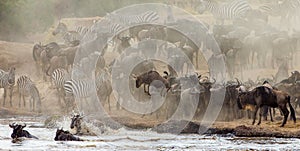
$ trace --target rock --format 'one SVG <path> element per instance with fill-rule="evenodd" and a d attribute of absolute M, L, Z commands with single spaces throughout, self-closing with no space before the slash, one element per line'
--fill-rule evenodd
<path fill-rule="evenodd" d="M 190 121 L 181 120 L 179 121 L 172 120 L 165 123 L 160 124 L 152 129 L 154 131 L 155 131 L 159 133 L 163 133 L 182 134 L 198 134 L 200 128 L 204 128 L 206 127 L 201 127 L 200 124 Z"/>

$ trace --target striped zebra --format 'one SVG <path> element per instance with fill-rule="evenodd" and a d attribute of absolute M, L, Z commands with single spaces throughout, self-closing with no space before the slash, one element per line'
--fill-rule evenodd
<path fill-rule="evenodd" d="M 10 68 L 9 72 L 5 72 L 4 70 L 0 69 L 0 88 L 4 88 L 3 101 L 3 106 L 5 106 L 6 97 L 7 95 L 7 91 L 9 91 L 10 100 L 10 104 L 12 108 L 12 95 L 13 87 L 15 84 L 15 68 L 13 67 L 11 68 Z"/>
<path fill-rule="evenodd" d="M 202 0 L 200 5 L 203 6 L 197 11 L 202 14 L 205 10 L 206 10 L 212 13 L 216 20 L 221 22 L 221 24 L 224 24 L 224 20 L 232 20 L 236 19 L 241 18 L 246 14 L 248 10 L 251 10 L 251 7 L 247 1 L 248 0 L 233 0 L 225 4 L 221 4 L 217 2 L 214 0 Z"/>
<path fill-rule="evenodd" d="M 85 101 L 87 105 L 89 105 L 87 101 L 87 97 L 88 99 L 91 95 L 91 91 L 95 89 L 95 86 L 93 82 L 91 81 L 86 80 L 82 80 L 78 79 L 79 80 L 72 79 L 67 81 L 64 84 L 64 88 L 66 95 L 67 98 L 70 99 L 70 96 L 74 97 L 74 99 L 80 102 L 80 108 L 83 109 L 83 101 Z"/>
<path fill-rule="evenodd" d="M 261 11 L 269 16 L 276 17 L 280 17 L 281 19 L 281 23 L 284 23 L 289 26 L 291 25 L 291 22 L 294 18 L 295 20 L 297 25 L 295 26 L 298 26 L 297 22 L 300 18 L 300 13 L 299 9 L 300 5 L 300 0 L 285 0 L 281 2 L 270 3 L 266 3 L 259 6 L 259 10 L 261 10 Z"/>
<path fill-rule="evenodd" d="M 30 96 L 29 103 L 30 103 L 30 107 L 31 111 L 35 111 L 36 105 L 38 108 L 38 112 L 41 112 L 41 100 L 39 92 L 36 86 L 32 80 L 27 76 L 25 75 L 23 75 L 19 77 L 17 81 L 17 85 L 19 97 L 19 109 L 21 106 L 21 96 L 23 100 L 23 106 L 26 107 L 25 96 Z"/>
<path fill-rule="evenodd" d="M 104 103 L 107 99 L 108 106 L 109 108 L 109 112 L 111 109 L 110 100 L 110 96 L 112 92 L 111 77 L 111 76 L 108 71 L 104 70 L 100 70 L 102 71 L 96 73 L 95 82 L 96 86 L 97 94 L 101 102 L 102 100 Z"/>
<path fill-rule="evenodd" d="M 59 69 L 55 69 L 51 75 L 51 80 L 53 83 L 53 84 L 57 91 L 58 95 L 59 106 L 60 104 L 61 106 L 61 99 L 63 99 L 66 105 L 67 103 L 65 99 L 64 83 L 68 80 L 70 79 L 70 75 L 69 75 L 68 71 L 62 68 L 57 68 Z"/>
<path fill-rule="evenodd" d="M 121 15 L 123 16 L 113 14 L 109 14 L 108 17 L 110 19 L 115 22 L 125 26 L 132 25 L 134 25 L 144 23 L 153 23 L 159 20 L 159 14 L 158 16 L 157 12 L 151 11 L 147 11 L 145 12 L 140 14 L 134 15 Z"/>

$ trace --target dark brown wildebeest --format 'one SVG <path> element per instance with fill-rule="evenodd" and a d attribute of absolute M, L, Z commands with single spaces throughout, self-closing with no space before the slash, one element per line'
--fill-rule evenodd
<path fill-rule="evenodd" d="M 151 83 L 155 80 L 161 81 L 165 86 L 167 88 L 167 92 L 171 87 L 167 79 L 163 78 L 157 71 L 151 71 L 153 70 L 149 71 L 138 76 L 136 77 L 135 75 L 134 77 L 136 81 L 136 88 L 139 88 L 143 83 L 144 85 L 144 92 L 149 94 L 150 96 L 149 92 L 149 87 Z M 147 89 L 148 91 L 146 91 L 146 85 L 148 85 L 148 89 Z"/>
<path fill-rule="evenodd" d="M 22 129 L 26 127 L 26 124 L 21 124 L 23 125 L 19 124 L 13 123 L 8 125 L 12 128 L 13 128 L 13 133 L 11 134 L 11 138 L 14 139 L 18 139 L 20 137 L 32 138 L 39 139 L 35 136 L 30 134 L 28 131 Z"/>
<path fill-rule="evenodd" d="M 252 124 L 255 124 L 256 115 L 259 108 L 261 108 L 258 125 L 261 123 L 262 109 L 263 106 L 268 106 L 274 108 L 279 108 L 283 114 L 284 115 L 284 119 L 281 125 L 282 128 L 286 123 L 289 113 L 288 109 L 287 108 L 287 104 L 289 105 L 292 119 L 296 122 L 295 112 L 292 106 L 290 101 L 290 97 L 287 93 L 269 88 L 264 86 L 259 86 L 252 90 L 252 91 L 241 93 L 238 96 L 237 103 L 239 108 L 242 109 L 248 109 L 246 108 L 250 106 L 248 105 L 252 105 L 252 107 L 255 107 L 254 112 L 253 120 Z"/>
<path fill-rule="evenodd" d="M 84 141 L 78 137 L 73 136 L 69 131 L 65 131 L 62 129 L 57 129 L 55 138 L 53 139 L 56 141 Z"/>

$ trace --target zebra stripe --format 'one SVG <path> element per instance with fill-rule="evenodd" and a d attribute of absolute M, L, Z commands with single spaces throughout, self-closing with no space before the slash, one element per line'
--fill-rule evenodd
<path fill-rule="evenodd" d="M 0 88 L 4 88 L 11 85 L 13 86 L 15 83 L 15 68 L 11 68 L 9 72 L 5 72 L 4 70 L 0 69 Z"/>
<path fill-rule="evenodd" d="M 74 97 L 79 98 L 84 98 L 90 96 L 92 88 L 93 89 L 95 89 L 94 83 L 93 83 L 89 81 L 83 80 L 79 80 L 71 79 L 73 80 L 69 80 L 64 83 L 64 89 L 67 94 L 72 94 Z"/>
<path fill-rule="evenodd" d="M 15 68 L 10 68 L 9 72 L 6 72 L 0 69 L 0 88 L 4 88 L 4 93 L 3 98 L 4 96 L 3 106 L 5 106 L 5 102 L 8 88 L 10 91 L 10 104 L 12 107 L 12 95 L 13 87 L 15 83 Z"/>
<path fill-rule="evenodd" d="M 159 14 L 158 16 L 157 12 L 151 11 L 147 11 L 147 12 L 140 14 L 136 15 L 124 16 L 119 16 L 112 14 L 113 15 L 109 15 L 110 19 L 116 22 L 126 26 L 131 25 L 142 23 L 151 23 L 156 22 L 159 18 Z"/>
<path fill-rule="evenodd" d="M 65 69 L 59 68 L 57 69 L 55 69 L 52 74 L 51 76 L 52 80 L 53 83 L 56 88 L 63 88 L 64 86 L 65 81 L 69 80 L 70 78 L 68 73 Z"/>
<path fill-rule="evenodd" d="M 284 17 L 288 15 L 298 15 L 297 12 L 300 6 L 300 0 L 286 0 L 281 3 L 266 3 L 260 6 L 259 5 L 259 10 L 260 10 L 265 13 L 271 16 L 279 16 Z"/>
<path fill-rule="evenodd" d="M 25 75 L 23 75 L 18 78 L 17 82 L 19 97 L 19 107 L 21 107 L 21 96 L 23 96 L 23 99 L 24 107 L 26 106 L 25 103 L 26 105 L 25 101 L 24 96 L 29 95 L 31 97 L 30 102 L 30 107 L 34 112 L 35 106 L 35 104 L 36 102 L 39 108 L 39 112 L 40 111 L 41 103 L 39 92 L 36 86 L 32 80 L 27 76 Z M 33 102 L 31 101 L 32 99 L 33 101 Z"/>
<path fill-rule="evenodd" d="M 235 19 L 243 17 L 246 12 L 251 9 L 251 7 L 247 1 L 248 0 L 234 0 L 226 4 L 220 4 L 213 0 L 204 0 L 204 5 L 206 10 L 210 11 L 213 15 L 214 17 L 220 20 L 230 19 Z"/>

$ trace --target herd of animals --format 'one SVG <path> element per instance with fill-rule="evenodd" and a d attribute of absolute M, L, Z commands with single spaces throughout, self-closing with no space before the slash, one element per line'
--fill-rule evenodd
<path fill-rule="evenodd" d="M 279 4 L 265 5 L 259 8 L 269 9 L 268 13 L 257 9 L 252 9 L 246 0 L 234 0 L 226 5 L 222 5 L 212 0 L 201 0 L 200 10 L 210 11 L 217 20 L 231 20 L 233 24 L 227 25 L 223 24 L 198 28 L 211 29 L 212 35 L 220 47 L 221 53 L 213 56 L 207 62 L 215 64 L 220 60 L 224 59 L 228 70 L 228 75 L 232 79 L 237 76 L 238 68 L 243 76 L 243 70 L 254 69 L 256 64 L 258 68 L 264 69 L 268 67 L 273 68 L 278 68 L 277 74 L 272 78 L 252 80 L 229 80 L 223 83 L 218 82 L 214 79 L 215 75 L 211 72 L 210 77 L 201 74 L 189 72 L 186 61 L 175 53 L 164 53 L 168 51 L 182 51 L 196 67 L 200 66 L 198 50 L 203 48 L 199 48 L 189 39 L 172 28 L 172 26 L 188 27 L 193 25 L 193 21 L 175 17 L 170 9 L 166 22 L 169 26 L 150 25 L 160 18 L 157 12 L 152 11 L 130 16 L 119 16 L 109 15 L 108 20 L 119 20 L 119 24 L 109 24 L 109 36 L 118 33 L 109 43 L 113 46 L 113 50 L 123 56 L 122 60 L 115 59 L 108 63 L 104 56 L 108 51 L 103 50 L 97 58 L 96 69 L 91 74 L 95 74 L 95 81 L 97 94 L 101 101 L 106 102 L 111 110 L 110 98 L 113 86 L 111 81 L 115 78 L 120 80 L 120 84 L 126 81 L 122 74 L 112 77 L 112 69 L 122 72 L 120 64 L 131 65 L 142 60 L 146 60 L 133 69 L 131 74 L 130 85 L 133 93 L 142 93 L 135 90 L 144 85 L 144 91 L 146 96 L 157 95 L 166 96 L 167 102 L 161 112 L 165 110 L 167 119 L 173 113 L 180 100 L 188 102 L 195 94 L 199 100 L 199 104 L 190 104 L 197 107 L 195 118 L 201 118 L 205 112 L 212 95 L 225 94 L 224 102 L 221 111 L 223 120 L 230 121 L 245 117 L 252 118 L 255 125 L 256 115 L 260 109 L 258 125 L 260 124 L 262 115 L 266 118 L 269 111 L 272 122 L 274 114 L 274 108 L 279 108 L 280 114 L 284 116 L 282 127 L 286 124 L 289 114 L 294 122 L 296 122 L 296 109 L 300 104 L 300 73 L 294 70 L 289 77 L 289 67 L 293 67 L 294 62 L 289 62 L 300 49 L 300 31 L 294 30 L 285 31 L 276 28 L 269 24 L 268 18 L 279 8 L 290 8 L 290 12 L 280 11 L 278 16 L 282 18 L 292 16 L 293 5 L 287 5 L 288 1 L 286 0 Z M 75 103 L 74 98 L 86 99 L 90 95 L 90 91 L 95 86 L 90 82 L 83 79 L 72 79 L 70 74 L 74 66 L 81 66 L 74 62 L 75 55 L 88 40 L 89 34 L 99 29 L 97 22 L 92 27 L 79 27 L 74 30 L 69 30 L 66 24 L 60 22 L 53 32 L 54 36 L 60 35 L 63 39 L 62 43 L 52 42 L 45 44 L 38 43 L 33 46 L 33 58 L 36 64 L 36 70 L 44 81 L 51 81 L 51 86 L 57 90 L 57 99 L 60 105 L 65 107 L 69 111 L 74 109 Z M 26 105 L 25 96 L 30 95 L 30 110 L 41 112 L 41 97 L 36 86 L 29 76 L 21 75 L 17 80 L 17 85 L 19 96 L 19 107 L 21 107 L 21 97 L 23 97 L 23 107 Z M 7 72 L 0 69 L 0 88 L 4 88 L 3 106 L 5 106 L 6 96 L 10 95 L 10 106 L 12 106 L 12 93 L 15 82 L 15 68 L 11 67 Z M 153 60 L 146 58 L 155 55 L 165 56 L 171 62 L 173 66 L 168 65 L 168 71 L 160 73 Z M 13 131 L 12 138 L 24 137 L 37 138 L 22 129 L 27 125 L 17 124 L 9 124 Z M 69 132 L 61 129 L 57 129 L 55 140 L 82 140 Z M 122 96 L 125 92 L 119 87 L 116 108 L 121 109 L 122 103 L 127 103 Z M 125 26 L 141 22 L 146 23 L 129 29 L 123 33 L 119 31 Z M 87 60 L 96 55 L 88 52 L 82 52 Z M 168 41 L 158 45 L 150 40 L 156 39 Z M 124 49 L 132 49 L 131 53 L 122 54 Z M 164 91 L 153 92 L 152 89 L 164 89 Z M 136 47 L 130 47 L 136 42 L 141 44 Z M 157 111 L 156 118 L 162 117 Z M 293 1 L 295 5 L 300 1 Z M 204 39 L 210 44 L 209 39 Z M 183 118 L 187 115 L 183 112 Z M 108 37 L 106 34 L 99 35 Z M 81 119 L 77 114 L 77 119 Z"/>

